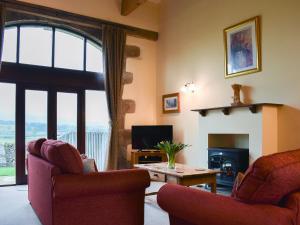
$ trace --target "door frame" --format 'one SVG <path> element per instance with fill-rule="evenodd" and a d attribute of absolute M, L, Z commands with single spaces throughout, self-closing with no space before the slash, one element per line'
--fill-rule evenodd
<path fill-rule="evenodd" d="M 57 92 L 62 92 L 77 93 L 77 148 L 81 154 L 85 154 L 85 134 L 86 130 L 85 113 L 85 90 L 93 90 L 104 91 L 104 79 L 102 74 L 83 71 L 77 71 L 65 69 L 53 68 L 47 68 L 40 66 L 18 64 L 3 62 L 0 74 L 0 82 L 5 83 L 12 83 L 16 85 L 16 100 L 15 105 L 16 109 L 15 118 L 15 133 L 16 161 L 16 185 L 25 184 L 27 183 L 27 177 L 25 171 L 25 150 L 26 146 L 25 139 L 25 96 L 26 90 L 34 90 L 47 91 L 48 93 L 47 106 L 47 139 L 57 139 Z"/>
<path fill-rule="evenodd" d="M 16 149 L 16 184 L 26 184 L 27 180 L 25 160 L 26 156 L 26 135 L 25 131 L 26 117 L 26 90 L 41 91 L 47 91 L 47 139 L 57 139 L 57 93 L 73 93 L 77 95 L 77 148 L 81 154 L 85 153 L 85 90 L 72 90 L 69 88 L 59 88 L 37 87 L 34 85 L 22 85 L 18 84 L 20 85 L 16 85 Z"/>

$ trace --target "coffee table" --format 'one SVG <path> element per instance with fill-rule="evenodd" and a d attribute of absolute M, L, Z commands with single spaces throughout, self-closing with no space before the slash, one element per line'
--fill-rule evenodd
<path fill-rule="evenodd" d="M 221 172 L 218 170 L 212 170 L 208 169 L 194 168 L 181 164 L 176 163 L 175 169 L 167 169 L 167 163 L 152 163 L 150 164 L 135 164 L 134 167 L 137 168 L 144 169 L 148 170 L 151 178 L 151 180 L 182 185 L 185 186 L 191 186 L 199 184 L 210 184 L 211 190 L 212 193 L 216 193 L 216 174 Z M 153 192 L 145 195 L 157 194 Z"/>

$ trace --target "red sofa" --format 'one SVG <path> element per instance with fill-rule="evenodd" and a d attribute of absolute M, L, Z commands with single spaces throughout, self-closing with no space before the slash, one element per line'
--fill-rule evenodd
<path fill-rule="evenodd" d="M 268 225 L 300 225 L 300 150 L 296 150 L 262 157 L 255 162 L 247 171 L 243 179 L 239 185 L 234 187 L 232 197 L 226 197 L 195 189 L 181 186 L 168 184 L 162 187 L 158 194 L 158 202 L 162 209 L 168 212 L 171 225 Z"/>
<path fill-rule="evenodd" d="M 29 200 L 32 206 L 43 225 L 138 225 L 144 225 L 144 204 L 145 188 L 150 185 L 150 179 L 147 171 L 139 170 L 124 170 L 86 174 L 82 174 L 82 160 L 80 163 L 80 156 L 76 149 L 66 143 L 50 140 L 38 140 L 40 141 L 30 143 L 28 147 L 29 152 L 27 165 L 28 171 Z"/>

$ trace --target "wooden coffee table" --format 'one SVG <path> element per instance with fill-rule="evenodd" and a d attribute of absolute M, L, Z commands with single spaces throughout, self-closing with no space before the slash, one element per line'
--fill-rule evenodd
<path fill-rule="evenodd" d="M 176 164 L 176 169 L 167 169 L 167 163 L 153 163 L 151 164 L 135 164 L 134 167 L 137 168 L 144 169 L 148 170 L 151 178 L 151 180 L 182 185 L 185 186 L 191 186 L 199 184 L 210 184 L 212 193 L 216 193 L 216 174 L 221 172 L 218 170 L 214 170 L 195 168 L 189 167 L 183 164 Z M 154 193 L 150 193 L 146 195 L 156 194 Z"/>

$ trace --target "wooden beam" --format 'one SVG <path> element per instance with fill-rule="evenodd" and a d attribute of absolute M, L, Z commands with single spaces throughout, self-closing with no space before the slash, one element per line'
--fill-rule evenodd
<path fill-rule="evenodd" d="M 122 16 L 126 16 L 133 12 L 136 9 L 141 5 L 147 1 L 148 0 L 122 0 L 121 3 L 121 14 Z"/>
<path fill-rule="evenodd" d="M 54 87 L 58 88 L 61 87 L 65 89 L 75 90 L 83 88 L 93 90 L 105 90 L 104 83 L 104 78 L 103 74 L 97 73 L 64 69 L 47 67 L 31 65 L 3 62 L 0 74 L 0 82 L 8 82 L 24 84 L 29 85 L 35 85 L 38 87 Z"/>
<path fill-rule="evenodd" d="M 96 18 L 77 14 L 68 12 L 61 10 L 34 4 L 23 2 L 11 0 L 0 0 L 0 3 L 4 4 L 7 10 L 11 11 L 25 14 L 30 15 L 36 17 L 45 18 L 46 21 L 52 21 L 57 23 L 61 22 L 78 25 L 101 30 L 104 24 L 117 26 L 125 30 L 128 35 L 155 41 L 159 40 L 158 39 L 158 32 L 126 25 Z"/>

